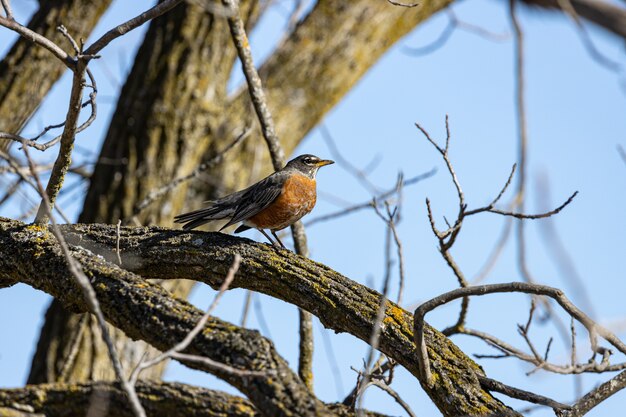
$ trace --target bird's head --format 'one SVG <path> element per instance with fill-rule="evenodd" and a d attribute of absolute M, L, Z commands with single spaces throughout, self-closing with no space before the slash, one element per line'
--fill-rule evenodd
<path fill-rule="evenodd" d="M 320 159 L 319 157 L 309 154 L 303 154 L 291 160 L 287 163 L 286 168 L 294 169 L 307 176 L 315 180 L 315 176 L 319 168 L 323 166 L 333 164 L 335 161 Z"/>

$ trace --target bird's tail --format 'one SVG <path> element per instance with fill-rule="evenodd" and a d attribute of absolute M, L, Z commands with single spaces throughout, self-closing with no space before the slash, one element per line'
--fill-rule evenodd
<path fill-rule="evenodd" d="M 230 217 L 233 213 L 233 209 L 225 206 L 216 202 L 214 202 L 211 206 L 179 215 L 174 218 L 174 223 L 183 223 L 182 229 L 187 230 L 193 229 L 211 221 L 224 219 Z"/>

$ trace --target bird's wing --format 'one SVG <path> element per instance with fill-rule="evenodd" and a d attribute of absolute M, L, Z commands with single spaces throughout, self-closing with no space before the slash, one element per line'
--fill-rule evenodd
<path fill-rule="evenodd" d="M 248 188 L 241 197 L 241 199 L 231 219 L 222 229 L 239 222 L 244 221 L 260 212 L 267 207 L 281 195 L 284 183 L 288 174 L 283 172 L 276 172 Z"/>

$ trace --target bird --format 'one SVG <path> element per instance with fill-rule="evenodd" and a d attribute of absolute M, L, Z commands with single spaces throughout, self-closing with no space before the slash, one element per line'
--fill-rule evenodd
<path fill-rule="evenodd" d="M 174 222 L 183 224 L 182 228 L 187 231 L 207 223 L 218 220 L 229 219 L 227 223 L 221 227 L 220 231 L 228 227 L 241 222 L 235 233 L 239 233 L 252 228 L 259 230 L 269 241 L 274 246 L 277 242 L 281 247 L 286 248 L 275 233 L 298 221 L 312 210 L 316 203 L 316 174 L 321 167 L 335 163 L 328 159 L 322 159 L 312 154 L 302 154 L 291 160 L 281 169 L 245 189 L 212 201 L 208 201 L 209 205 L 204 208 L 175 216 Z M 276 240 L 275 243 L 264 229 L 269 230 Z"/>

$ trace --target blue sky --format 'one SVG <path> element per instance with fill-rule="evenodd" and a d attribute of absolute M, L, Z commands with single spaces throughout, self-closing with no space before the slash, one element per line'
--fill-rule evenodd
<path fill-rule="evenodd" d="M 470 207 L 484 206 L 498 193 L 517 157 L 517 132 L 513 92 L 513 39 L 494 42 L 464 31 L 456 31 L 445 46 L 429 55 L 413 58 L 404 49 L 424 45 L 434 40 L 447 23 L 443 13 L 423 24 L 396 45 L 323 120 L 344 156 L 361 168 L 376 158 L 380 161 L 369 177 L 380 188 L 392 187 L 399 172 L 409 177 L 437 168 L 436 176 L 405 190 L 399 233 L 404 247 L 407 276 L 404 306 L 408 307 L 456 287 L 456 281 L 439 254 L 426 215 L 424 200 L 430 198 L 438 224 L 443 227 L 443 215 L 453 219 L 458 207 L 456 193 L 439 155 L 413 125 L 418 122 L 440 141 L 445 138 L 444 117 L 449 114 L 452 139 L 450 154 Z M 626 90 L 623 73 L 611 71 L 591 59 L 572 23 L 558 14 L 521 8 L 520 17 L 526 40 L 526 74 L 529 141 L 527 211 L 534 212 L 557 206 L 576 190 L 579 194 L 572 204 L 551 220 L 529 221 L 526 226 L 529 267 L 538 281 L 565 289 L 567 295 L 584 308 L 588 298 L 594 318 L 624 334 L 626 271 L 620 260 L 626 246 L 625 194 L 626 164 L 620 159 L 616 146 L 626 147 Z M 308 230 L 311 256 L 351 278 L 380 289 L 384 272 L 384 225 L 372 211 L 362 211 L 351 216 L 317 225 Z M 11 343 L 0 343 L 0 386 L 18 386 L 24 383 L 49 296 L 19 285 L 0 291 L 0 334 L 12 334 Z M 353 387 L 356 376 L 350 367 L 360 368 L 368 346 L 352 337 L 323 329 L 316 320 L 315 391 L 325 401 L 341 400 Z M 78 137 L 77 161 L 90 158 L 99 150 L 118 92 L 144 30 L 138 30 L 111 44 L 93 65 L 100 86 L 98 120 Z M 521 295 L 496 295 L 472 301 L 467 325 L 493 333 L 517 346 L 524 347 L 515 325 L 527 319 L 529 300 Z M 482 214 L 467 220 L 452 253 L 468 278 L 480 271 L 506 220 L 493 214 Z M 567 402 L 574 396 L 574 378 L 538 372 L 526 377 L 529 367 L 512 359 L 479 361 L 490 377 Z M 323 169 L 318 176 L 319 203 L 310 218 L 344 207 L 337 201 L 362 202 L 371 198 L 370 192 L 337 164 Z M 297 312 L 294 306 L 256 294 L 278 350 L 295 368 L 297 361 Z M 506 2 L 479 0 L 455 4 L 454 9 L 459 18 L 498 33 L 511 33 Z M 271 8 L 250 39 L 257 63 L 267 56 L 282 33 L 286 14 L 284 5 Z M 28 134 L 63 118 L 69 91 L 69 78 L 66 73 L 24 131 Z M 420 415 L 437 415 L 415 378 L 400 369 L 393 385 Z M 499 261 L 485 283 L 521 280 L 515 261 L 515 240 L 509 240 Z M 581 291 L 572 284 L 571 273 L 563 274 L 555 261 L 554 243 L 546 243 L 545 233 L 551 227 L 556 231 L 585 288 Z M 97 27 L 94 36 L 150 6 L 147 2 L 116 2 Z M 235 392 L 214 377 L 173 364 L 167 371 L 165 378 Z M 594 27 L 587 27 L 598 49 L 625 67 L 623 41 Z M 225 296 L 215 314 L 238 324 L 245 292 L 236 289 Z M 394 415 L 403 414 L 395 403 L 374 388 L 366 393 L 365 406 Z M 332 157 L 317 128 L 311 132 L 296 152 Z M 458 303 L 431 312 L 427 320 L 440 329 L 456 320 Z M 617 415 L 625 403 L 626 394 L 620 392 L 588 415 L 594 416 Z M 81 187 L 60 201 L 71 219 L 75 219 L 82 202 Z M 462 336 L 452 338 L 468 353 L 494 353 L 486 345 Z M 198 285 L 190 301 L 204 309 L 215 294 L 209 287 Z M 554 327 L 537 325 L 531 334 L 542 347 L 555 332 Z M 333 376 L 324 341 L 331 344 L 339 366 L 341 383 Z M 13 2 L 17 17 L 24 22 L 37 4 Z M 555 340 L 550 356 L 558 363 L 569 359 L 560 340 Z M 0 54 L 4 54 L 15 37 L 4 29 L 0 31 Z M 584 392 L 608 377 L 592 375 L 582 377 Z M 24 208 L 16 203 L 0 208 L 0 215 L 13 217 Z M 579 330 L 580 355 L 586 359 L 585 333 Z M 259 328 L 258 313 L 253 310 L 248 325 Z M 41 159 L 52 161 L 56 153 L 48 151 Z M 392 293 L 397 291 L 397 274 L 394 270 Z M 536 416 L 554 415 L 548 410 L 533 412 Z M 247 236 L 263 241 L 261 236 L 249 231 Z M 503 202 L 511 201 L 512 190 L 504 195 Z M 233 85 L 242 77 L 235 73 Z"/>

